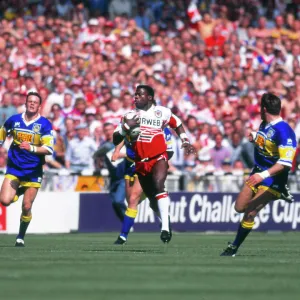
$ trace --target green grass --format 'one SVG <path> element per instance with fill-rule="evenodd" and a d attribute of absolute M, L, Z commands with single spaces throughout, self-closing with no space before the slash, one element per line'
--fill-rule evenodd
<path fill-rule="evenodd" d="M 147 300 L 163 299 L 182 300 L 187 299 L 210 300 L 269 300 L 287 300 L 300 299 L 300 233 L 276 234 L 251 234 L 237 257 L 219 257 L 220 252 L 232 237 L 225 235 L 181 234 L 174 235 L 172 243 L 165 249 L 157 234 L 142 234 L 132 233 L 129 242 L 125 247 L 111 245 L 118 234 L 79 234 L 57 235 L 29 235 L 26 239 L 26 248 L 13 248 L 14 236 L 0 234 L 0 299 L 45 300 L 65 299 L 82 300 L 98 299 Z"/>

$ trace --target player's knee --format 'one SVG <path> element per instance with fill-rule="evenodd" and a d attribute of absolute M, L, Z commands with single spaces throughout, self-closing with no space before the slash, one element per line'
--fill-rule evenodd
<path fill-rule="evenodd" d="M 11 200 L 5 199 L 0 198 L 0 203 L 4 206 L 9 206 L 11 204 Z"/>
<path fill-rule="evenodd" d="M 0 197 L 0 203 L 4 206 L 8 206 L 12 203 L 12 199 L 5 197 L 1 196 L 3 197 Z"/>
<path fill-rule="evenodd" d="M 23 204 L 22 208 L 23 212 L 27 213 L 31 211 L 32 205 L 31 203 L 23 203 Z"/>
<path fill-rule="evenodd" d="M 240 213 L 244 213 L 245 211 L 245 207 L 240 205 L 237 203 L 236 202 L 234 208 L 236 212 Z"/>
<path fill-rule="evenodd" d="M 155 189 L 157 193 L 162 193 L 164 190 L 164 182 L 162 180 L 158 179 L 154 181 L 154 189 Z"/>

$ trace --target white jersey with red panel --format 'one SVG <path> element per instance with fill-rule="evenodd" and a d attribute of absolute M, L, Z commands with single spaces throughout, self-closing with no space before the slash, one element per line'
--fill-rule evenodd
<path fill-rule="evenodd" d="M 140 128 L 141 132 L 137 140 L 133 146 L 134 150 L 136 154 L 136 159 L 139 160 L 150 159 L 159 155 L 163 153 L 167 150 L 167 147 L 164 135 L 164 128 L 167 126 L 174 129 L 182 124 L 180 119 L 172 113 L 170 109 L 162 106 L 158 106 L 152 105 L 147 111 L 141 110 L 135 110 L 135 112 L 138 112 L 140 119 Z"/>

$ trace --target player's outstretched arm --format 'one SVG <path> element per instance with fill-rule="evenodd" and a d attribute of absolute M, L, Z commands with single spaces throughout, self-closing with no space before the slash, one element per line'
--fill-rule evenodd
<path fill-rule="evenodd" d="M 112 155 L 111 160 L 113 162 L 120 158 L 122 158 L 126 157 L 126 154 L 124 154 L 120 153 L 121 150 L 124 145 L 124 138 L 123 141 L 115 147 L 115 149 Z"/>
<path fill-rule="evenodd" d="M 179 125 L 175 130 L 175 131 L 180 138 L 182 142 L 182 144 L 181 149 L 182 147 L 185 151 L 185 152 L 187 155 L 192 154 L 196 154 L 196 151 L 193 145 L 191 145 L 191 144 L 184 129 L 182 125 Z"/>
<path fill-rule="evenodd" d="M 27 142 L 22 142 L 19 146 L 20 148 L 36 154 L 39 155 L 51 155 L 52 153 L 48 148 L 41 146 L 34 146 Z"/>

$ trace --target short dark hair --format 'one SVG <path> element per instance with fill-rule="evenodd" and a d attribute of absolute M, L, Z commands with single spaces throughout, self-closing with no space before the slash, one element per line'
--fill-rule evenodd
<path fill-rule="evenodd" d="M 104 127 L 113 126 L 114 128 L 114 124 L 109 122 L 105 122 L 103 125 L 103 129 Z"/>
<path fill-rule="evenodd" d="M 26 103 L 30 95 L 31 96 L 35 96 L 39 98 L 40 105 L 42 103 L 42 99 L 40 95 L 39 94 L 39 93 L 32 91 L 28 93 L 26 97 Z"/>
<path fill-rule="evenodd" d="M 136 89 L 141 89 L 141 88 L 145 89 L 150 96 L 152 96 L 152 98 L 154 98 L 154 94 L 155 94 L 154 90 L 151 86 L 147 85 L 138 85 Z"/>
<path fill-rule="evenodd" d="M 266 111 L 272 115 L 279 115 L 281 110 L 281 102 L 280 98 L 275 95 L 271 93 L 265 93 L 262 95 L 261 102 L 261 108 L 266 108 Z"/>

